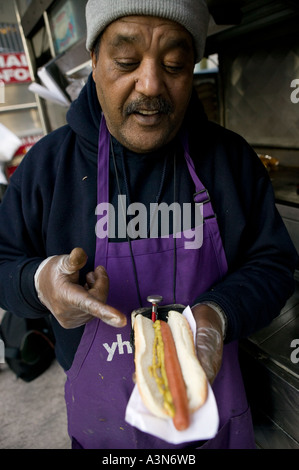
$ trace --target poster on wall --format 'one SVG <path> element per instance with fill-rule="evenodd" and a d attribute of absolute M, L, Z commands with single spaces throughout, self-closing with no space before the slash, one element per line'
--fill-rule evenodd
<path fill-rule="evenodd" d="M 66 2 L 63 6 L 54 13 L 53 14 L 51 23 L 55 46 L 57 53 L 62 53 L 67 49 L 79 39 L 79 33 L 76 22 L 73 6 L 70 2 Z"/>
<path fill-rule="evenodd" d="M 25 53 L 0 53 L 0 82 L 6 85 L 10 84 L 31 82 L 30 74 Z"/>

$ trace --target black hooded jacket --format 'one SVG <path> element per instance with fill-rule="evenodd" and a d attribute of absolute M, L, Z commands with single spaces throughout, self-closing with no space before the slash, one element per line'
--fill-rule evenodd
<path fill-rule="evenodd" d="M 93 270 L 96 238 L 95 234 L 97 195 L 97 162 L 99 129 L 101 113 L 93 81 L 91 76 L 79 97 L 71 106 L 67 116 L 68 124 L 44 137 L 30 150 L 13 176 L 0 207 L 0 306 L 18 315 L 34 318 L 48 313 L 37 297 L 34 282 L 34 273 L 41 262 L 49 256 L 69 253 L 76 246 L 82 247 L 88 255 L 88 263 L 81 273 L 82 284 L 87 272 Z M 225 312 L 228 320 L 226 342 L 244 337 L 269 323 L 279 312 L 294 289 L 293 273 L 297 262 L 297 254 L 275 207 L 272 187 L 267 172 L 250 146 L 238 135 L 208 121 L 195 94 L 191 101 L 185 120 L 190 133 L 190 152 L 199 177 L 209 192 L 218 221 L 228 264 L 228 273 L 224 280 L 200 296 L 194 291 L 194 303 L 202 301 L 216 302 Z M 138 155 L 126 152 L 126 171 L 128 178 L 131 199 L 146 204 L 152 201 L 158 191 L 164 156 L 170 154 L 174 147 L 172 142 L 163 150 L 147 155 Z M 56 339 L 56 358 L 66 370 L 70 367 L 84 328 L 65 330 L 52 318 Z M 178 162 L 177 195 L 179 203 L 192 201 L 193 187 L 184 159 L 179 151 Z M 173 193 L 172 168 L 169 163 L 160 200 L 172 203 Z M 111 165 L 110 201 L 115 201 L 117 190 L 113 170 Z M 120 166 L 122 147 L 114 140 L 117 161 Z M 122 186 L 125 181 L 120 170 Z"/>

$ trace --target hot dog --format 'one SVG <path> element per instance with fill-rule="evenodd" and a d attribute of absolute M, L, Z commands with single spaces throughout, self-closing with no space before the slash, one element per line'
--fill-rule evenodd
<path fill-rule="evenodd" d="M 133 325 L 134 331 L 136 381 L 143 402 L 150 412 L 156 416 L 166 419 L 172 419 L 176 429 L 180 431 L 187 429 L 190 424 L 190 415 L 205 403 L 208 391 L 208 384 L 206 376 L 197 358 L 194 345 L 193 336 L 187 320 L 183 315 L 175 311 L 169 311 L 167 323 L 161 320 L 154 321 L 141 315 L 135 316 Z"/>

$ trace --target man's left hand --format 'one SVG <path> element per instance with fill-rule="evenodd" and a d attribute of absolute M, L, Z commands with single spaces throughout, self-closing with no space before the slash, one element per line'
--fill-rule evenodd
<path fill-rule="evenodd" d="M 222 323 L 220 318 L 213 308 L 203 304 L 199 304 L 192 308 L 192 312 L 196 323 L 196 349 L 198 358 L 206 374 L 210 384 L 212 384 L 222 364 L 223 344 L 223 340 Z"/>

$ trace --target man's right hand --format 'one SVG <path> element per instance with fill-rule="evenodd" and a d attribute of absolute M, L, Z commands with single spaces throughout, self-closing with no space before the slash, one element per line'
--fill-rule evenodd
<path fill-rule="evenodd" d="M 86 284 L 84 287 L 78 284 L 79 278 L 79 271 L 86 264 L 87 256 L 83 249 L 75 247 L 69 255 L 64 255 L 54 256 L 46 260 L 37 271 L 35 278 L 35 284 L 38 296 L 40 300 L 49 310 L 55 317 L 62 327 L 69 329 L 78 327 L 85 324 L 95 317 L 99 318 L 106 323 L 115 327 L 123 327 L 127 324 L 126 316 L 116 309 L 106 304 L 109 288 L 109 281 L 108 276 L 104 267 L 100 266 L 86 276 Z"/>

